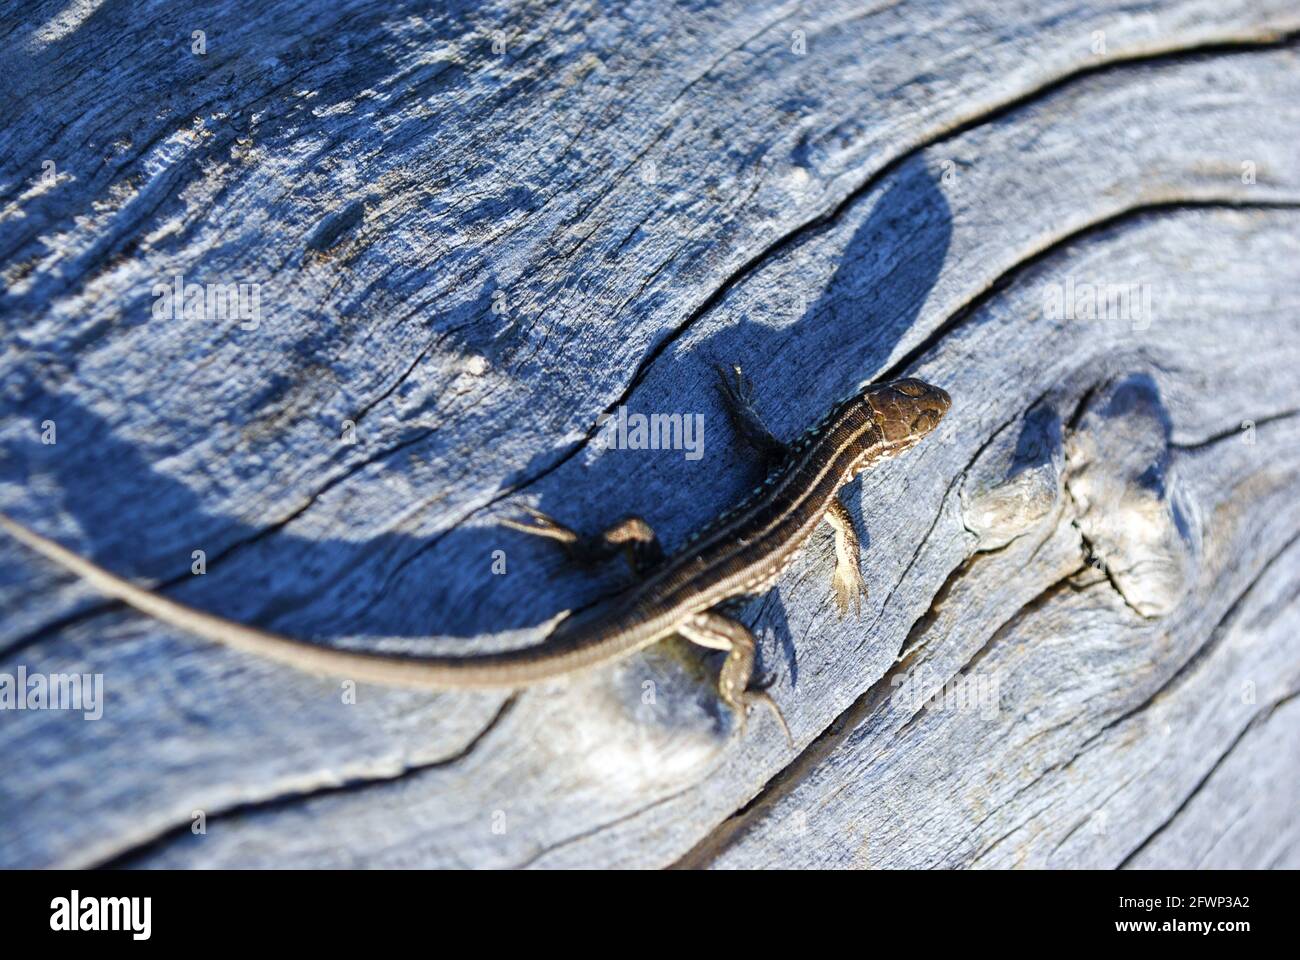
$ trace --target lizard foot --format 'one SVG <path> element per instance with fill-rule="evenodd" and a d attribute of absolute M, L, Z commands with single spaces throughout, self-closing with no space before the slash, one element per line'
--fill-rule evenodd
<path fill-rule="evenodd" d="M 721 364 L 715 364 L 714 368 L 718 376 L 718 388 L 726 402 L 730 405 L 737 407 L 746 407 L 751 404 L 754 394 L 754 388 L 752 382 L 743 373 L 740 365 L 731 365 L 729 370 Z"/>
<path fill-rule="evenodd" d="M 530 521 L 504 519 L 500 522 L 506 527 L 526 533 L 555 540 L 564 548 L 572 561 L 584 566 L 595 566 L 621 552 L 625 554 L 633 572 L 643 576 L 663 561 L 663 551 L 653 530 L 645 520 L 636 516 L 627 516 L 597 536 L 581 535 L 542 512 L 529 507 L 523 507 Z"/>
<path fill-rule="evenodd" d="M 743 736 L 747 723 L 748 710 L 755 705 L 760 704 L 770 710 L 780 726 L 791 749 L 795 746 L 790 730 L 781 710 L 775 701 L 766 691 L 758 690 L 749 690 L 742 695 L 738 703 L 731 704 L 736 717 L 738 731 Z"/>
<path fill-rule="evenodd" d="M 553 539 L 568 547 L 576 545 L 580 539 L 577 533 L 541 511 L 526 506 L 522 508 L 532 522 L 505 518 L 500 521 L 502 525 L 521 532 Z"/>
<path fill-rule="evenodd" d="M 862 600 L 867 596 L 868 592 L 866 584 L 857 563 L 857 558 L 853 557 L 849 562 L 837 562 L 832 581 L 836 605 L 841 616 L 847 615 L 851 606 L 855 616 L 860 616 Z"/>
<path fill-rule="evenodd" d="M 764 424 L 753 408 L 754 386 L 751 380 L 744 375 L 739 365 L 732 365 L 729 370 L 720 364 L 713 364 L 717 375 L 717 387 L 728 415 L 739 434 L 760 457 L 769 469 L 781 461 L 788 453 L 788 449 Z"/>

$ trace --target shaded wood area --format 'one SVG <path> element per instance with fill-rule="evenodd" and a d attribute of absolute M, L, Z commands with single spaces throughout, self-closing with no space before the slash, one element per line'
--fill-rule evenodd
<path fill-rule="evenodd" d="M 954 408 L 932 437 L 849 487 L 869 593 L 860 617 L 839 618 L 831 598 L 832 541 L 821 533 L 771 592 L 742 609 L 797 745 L 757 713 L 741 737 L 714 691 L 718 660 L 674 640 L 609 668 L 512 694 L 423 694 L 321 680 L 202 642 L 112 604 L 7 539 L 0 541 L 0 672 L 103 674 L 104 717 L 36 710 L 0 712 L 0 866 L 1300 866 L 1300 592 L 1300 12 L 1292 2 L 1037 3 L 591 4 L 150 4 L 58 0 L 0 18 L 6 77 L 0 144 L 0 510 L 117 571 L 201 609 L 322 644 L 432 654 L 534 644 L 554 616 L 619 587 L 626 573 L 573 569 L 555 549 L 499 525 L 530 505 L 592 532 L 631 512 L 650 519 L 671 551 L 759 479 L 717 402 L 712 365 L 738 363 L 757 384 L 756 407 L 781 438 L 794 437 L 860 382 L 913 374 L 948 389 Z M 617 412 L 703 416 L 702 451 L 608 449 L 596 419 Z M 255 308 L 239 316 L 159 316 L 157 287 L 183 283 L 256 285 Z"/>

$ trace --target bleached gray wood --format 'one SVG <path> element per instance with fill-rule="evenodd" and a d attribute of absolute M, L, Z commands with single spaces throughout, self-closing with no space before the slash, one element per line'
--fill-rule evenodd
<path fill-rule="evenodd" d="M 616 22 L 576 8 L 480 9 L 421 19 L 375 5 L 325 23 L 314 6 L 279 8 L 250 23 L 219 5 L 196 15 L 161 6 L 130 24 L 95 14 L 56 40 L 19 26 L 19 120 L 3 132 L 0 239 L 6 325 L 3 508 L 110 565 L 208 609 L 321 642 L 453 651 L 532 641 L 544 619 L 619 582 L 569 570 L 550 552 L 494 525 L 525 502 L 592 530 L 632 510 L 648 516 L 671 546 L 755 481 L 711 395 L 709 361 L 740 362 L 759 382 L 761 412 L 788 437 L 859 380 L 881 374 L 953 322 L 914 369 L 951 389 L 957 403 L 940 437 L 864 479 L 855 506 L 865 524 L 870 602 L 861 622 L 839 622 L 828 603 L 830 559 L 814 548 L 748 616 L 802 749 L 847 710 L 854 723 L 795 758 L 762 716 L 732 740 L 697 651 L 670 646 L 607 671 L 517 696 L 421 696 L 362 687 L 349 705 L 338 686 L 225 652 L 113 609 L 8 543 L 0 544 L 3 668 L 103 671 L 110 696 L 103 721 L 36 712 L 0 715 L 0 739 L 32 769 L 0 783 L 4 864 L 417 865 L 657 865 L 688 862 L 933 863 L 1115 863 L 1286 862 L 1281 760 L 1265 808 L 1209 854 L 1177 819 L 1139 849 L 1238 735 L 1242 739 L 1184 810 L 1200 822 L 1237 808 L 1222 772 L 1271 743 L 1288 712 L 1200 714 L 1189 696 L 1171 766 L 1103 797 L 1164 752 L 1152 736 L 1078 788 L 1051 765 L 1157 688 L 1279 545 L 1295 490 L 1296 212 L 1264 206 L 1300 202 L 1296 52 L 1245 48 L 1298 26 L 1287 5 L 1170 4 L 1148 18 L 1071 7 L 983 10 L 984 32 L 937 3 L 865 14 L 854 8 L 637 9 Z M 1011 701 L 1000 722 L 1039 752 L 989 748 L 989 727 L 965 712 L 904 726 L 870 694 L 927 610 L 963 622 L 922 645 L 931 670 L 955 672 L 1014 612 L 1082 563 L 1050 417 L 1031 419 L 1042 456 L 999 485 L 1026 410 L 1072 411 L 1088 388 L 1134 373 L 1153 376 L 1184 482 L 1205 518 L 1233 512 L 1232 535 L 1207 521 L 1183 599 L 1150 625 L 1102 578 L 1082 588 L 1074 646 L 1051 634 L 1055 594 L 990 647 L 984 663 L 1025 647 L 1038 656 L 999 668 Z M 1151 283 L 1161 312 L 1147 330 L 1095 330 L 1041 319 L 1045 277 Z M 150 319 L 150 286 L 179 272 L 192 279 L 262 283 L 261 326 Z M 706 453 L 605 451 L 578 440 L 623 398 L 633 411 L 704 413 Z M 1256 711 L 1295 676 L 1294 611 L 1266 603 Z M 207 28 L 208 60 L 126 57 L 109 72 L 122 97 L 93 97 L 106 79 L 76 65 L 150 36 L 183 38 Z M 1114 60 L 1233 42 L 1244 47 L 1105 70 L 1039 93 L 1051 81 Z M 1266 470 L 1223 441 L 1185 455 L 1175 448 L 1233 430 L 1253 418 Z M 781 832 L 792 802 L 815 804 L 820 788 L 845 798 L 843 811 Z M 1099 700 L 1062 726 L 1073 700 L 1057 689 L 1067 671 Z M 29 185 L 48 153 L 63 173 L 55 186 Z M 780 775 L 740 825 L 717 827 Z M 47 416 L 60 425 L 54 448 L 33 443 Z M 1283 554 L 1269 574 L 1294 584 L 1294 558 Z M 210 556 L 206 577 L 188 576 L 192 549 Z M 345 419 L 357 421 L 357 445 L 338 442 Z M 807 54 L 790 52 L 792 30 L 806 29 Z M 208 814 L 206 835 L 187 831 L 194 810 Z M 1102 810 L 1106 831 L 1071 829 Z M 490 574 L 494 549 L 505 550 L 508 574 Z M 493 30 L 507 31 L 506 55 L 491 54 Z M 841 848 L 860 829 L 869 855 Z M 1013 290 L 979 299 L 1005 273 Z M 1012 799 L 989 784 L 1031 785 Z"/>

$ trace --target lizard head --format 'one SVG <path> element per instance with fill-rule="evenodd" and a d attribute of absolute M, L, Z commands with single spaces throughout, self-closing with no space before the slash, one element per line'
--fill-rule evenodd
<path fill-rule="evenodd" d="M 885 440 L 895 453 L 909 449 L 935 428 L 950 408 L 952 399 L 943 389 L 913 378 L 908 378 L 871 386 L 862 395 L 872 417 L 881 429 Z"/>

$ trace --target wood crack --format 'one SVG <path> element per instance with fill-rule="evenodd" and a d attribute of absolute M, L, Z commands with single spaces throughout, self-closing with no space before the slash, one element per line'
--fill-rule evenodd
<path fill-rule="evenodd" d="M 1267 722 L 1280 708 L 1300 696 L 1300 690 L 1295 690 L 1258 711 L 1226 747 L 1207 771 L 1172 812 L 1150 833 L 1119 862 L 1116 869 L 1128 869 L 1134 858 L 1139 855 L 1158 837 L 1167 830 L 1188 807 L 1232 753 L 1250 732 Z"/>
<path fill-rule="evenodd" d="M 241 803 L 215 811 L 206 818 L 208 823 L 233 817 L 269 813 L 321 797 L 352 793 L 405 780 L 427 772 L 456 765 L 473 753 L 513 710 L 519 699 L 519 693 L 513 693 L 503 701 L 491 719 L 460 749 L 451 755 L 429 762 L 410 765 L 391 775 L 374 777 L 359 777 L 339 783 L 326 784 L 313 789 L 299 790 Z M 149 838 L 136 842 L 92 865 L 87 869 L 106 869 L 129 868 L 178 839 L 190 833 L 191 822 L 187 820 L 179 824 L 159 830 Z"/>

